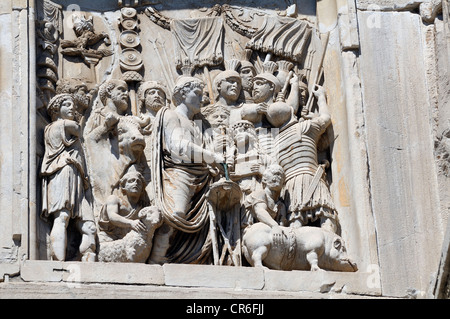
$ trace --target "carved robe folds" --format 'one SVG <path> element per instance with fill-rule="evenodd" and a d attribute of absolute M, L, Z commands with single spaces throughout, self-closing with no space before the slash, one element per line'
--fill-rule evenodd
<path fill-rule="evenodd" d="M 201 19 L 172 20 L 171 25 L 171 29 L 178 44 L 177 48 L 176 63 L 178 69 L 187 64 L 195 67 L 201 67 L 209 65 L 219 65 L 223 60 L 223 56 L 221 48 L 223 40 L 223 20 L 214 18 L 205 18 Z"/>
<path fill-rule="evenodd" d="M 85 220 L 93 220 L 92 209 L 86 201 L 85 191 L 88 187 L 88 183 L 85 173 L 86 170 L 80 141 L 78 137 L 67 137 L 64 127 L 66 120 L 58 120 L 48 125 L 45 130 L 45 154 L 41 169 L 43 197 L 42 198 L 42 217 L 46 219 L 52 214 L 66 208 L 70 213 L 72 218 L 79 217 Z"/>
<path fill-rule="evenodd" d="M 77 137 L 66 136 L 65 119 L 51 122 L 52 114 L 41 114 L 46 149 L 42 164 L 42 218 L 50 226 L 56 211 L 67 210 L 71 218 L 91 221 L 91 232 L 81 232 L 81 237 L 91 233 L 89 251 L 99 262 L 187 263 L 244 266 L 267 266 L 281 270 L 325 268 L 353 271 L 345 262 L 337 225 L 337 214 L 322 166 L 318 160 L 318 143 L 331 121 L 321 78 L 312 73 L 321 70 L 317 57 L 325 50 L 310 18 L 296 18 L 269 10 L 225 5 L 192 10 L 185 16 L 183 10 L 172 10 L 172 2 L 162 2 L 158 4 L 171 18 L 146 5 L 127 6 L 105 14 L 78 12 L 70 17 L 73 25 L 61 23 L 53 43 L 55 59 L 47 67 L 56 73 L 52 80 L 59 80 L 59 87 L 39 94 L 44 107 L 55 92 L 70 92 L 74 120 L 79 130 Z M 315 262 L 313 256 L 305 262 L 303 245 L 311 242 L 317 249 L 334 247 L 337 260 L 345 265 Z M 64 236 L 73 232 L 65 223 L 68 219 L 64 211 L 61 236 L 52 238 L 68 247 L 81 247 L 79 237 L 68 241 Z M 53 30 L 51 25 L 41 21 L 41 33 Z M 61 254 L 60 260 L 79 260 L 72 255 Z M 64 17 L 62 7 L 54 6 L 58 11 L 57 17 Z M 311 98 L 308 107 L 304 103 L 307 92 Z M 331 257 L 318 254 L 318 259 Z M 50 21 L 47 13 L 42 20 Z"/>
<path fill-rule="evenodd" d="M 202 134 L 197 127 L 192 127 L 193 131 L 182 129 L 175 133 L 181 135 L 173 136 L 172 148 L 168 146 L 163 136 L 164 118 L 167 112 L 174 112 L 164 107 L 156 116 L 153 140 L 153 147 L 159 151 L 154 152 L 152 164 L 152 182 L 154 186 L 156 206 L 160 207 L 166 222 L 176 230 L 175 239 L 175 243 L 167 253 L 167 257 L 170 262 L 191 262 L 200 263 L 204 260 L 208 260 L 210 254 L 209 243 L 205 242 L 208 234 L 208 214 L 206 196 L 210 182 L 209 168 L 201 157 L 192 157 L 190 143 L 203 143 Z M 182 212 L 185 216 L 178 216 L 173 212 Z M 181 132 L 187 132 L 186 137 Z"/>

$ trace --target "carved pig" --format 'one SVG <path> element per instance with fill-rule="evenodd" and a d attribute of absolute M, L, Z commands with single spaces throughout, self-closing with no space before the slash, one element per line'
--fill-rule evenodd
<path fill-rule="evenodd" d="M 257 223 L 248 227 L 245 231 L 243 237 L 243 251 L 246 258 L 251 265 L 257 267 L 263 267 L 263 264 L 271 269 L 280 270 L 309 270 L 314 271 L 322 269 L 327 270 L 353 272 L 357 270 L 357 265 L 348 258 L 345 246 L 341 237 L 332 232 L 316 227 L 303 226 L 299 228 L 275 227 L 278 231 L 263 223 Z M 285 236 L 278 232 L 281 228 Z"/>

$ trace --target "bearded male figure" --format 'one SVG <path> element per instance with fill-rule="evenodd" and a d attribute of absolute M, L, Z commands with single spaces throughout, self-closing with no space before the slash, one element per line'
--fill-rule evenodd
<path fill-rule="evenodd" d="M 146 144 L 144 151 L 145 160 L 142 161 L 141 169 L 146 185 L 146 191 L 151 203 L 154 203 L 154 195 L 151 178 L 151 163 L 153 150 L 151 141 L 153 132 L 154 123 L 157 113 L 164 107 L 169 105 L 169 93 L 165 85 L 158 81 L 146 81 L 139 86 L 138 93 L 138 107 L 140 115 L 139 116 L 143 124 L 142 127 L 142 131 Z"/>

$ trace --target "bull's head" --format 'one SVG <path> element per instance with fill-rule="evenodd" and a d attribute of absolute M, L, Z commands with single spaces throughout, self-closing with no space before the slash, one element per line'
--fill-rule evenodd
<path fill-rule="evenodd" d="M 122 116 L 117 124 L 118 142 L 119 150 L 121 155 L 124 155 L 132 159 L 137 159 L 142 153 L 144 149 L 146 144 L 143 136 L 140 130 L 140 126 L 134 118 L 130 116 Z"/>

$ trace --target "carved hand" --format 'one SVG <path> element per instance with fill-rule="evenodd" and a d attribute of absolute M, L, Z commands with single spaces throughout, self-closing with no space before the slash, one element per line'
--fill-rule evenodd
<path fill-rule="evenodd" d="M 313 89 L 312 91 L 316 98 L 325 97 L 325 89 L 321 86 L 316 84 Z"/>
<path fill-rule="evenodd" d="M 151 119 L 152 118 L 148 115 L 141 114 L 138 118 L 138 122 L 141 127 L 145 127 L 146 126 L 150 123 Z"/>
<path fill-rule="evenodd" d="M 224 156 L 222 154 L 209 151 L 210 150 L 204 150 L 203 153 L 203 155 L 205 162 L 210 163 L 215 162 L 213 163 L 220 164 L 225 162 Z"/>
<path fill-rule="evenodd" d="M 293 75 L 289 82 L 291 86 L 295 86 L 296 84 L 298 87 L 299 81 L 299 76 L 298 78 L 297 74 L 293 73 Z"/>
<path fill-rule="evenodd" d="M 251 172 L 254 173 L 258 175 L 262 175 L 261 169 L 261 165 L 259 164 L 253 164 L 250 168 Z"/>
<path fill-rule="evenodd" d="M 131 220 L 130 223 L 131 229 L 136 231 L 138 232 L 142 232 L 146 230 L 146 227 L 144 223 L 140 220 Z"/>
<path fill-rule="evenodd" d="M 224 135 L 226 136 L 216 136 L 214 139 L 214 149 L 217 151 L 221 151 L 223 152 L 226 148 L 226 147 L 229 143 L 229 141 L 228 136 Z"/>
<path fill-rule="evenodd" d="M 108 129 L 112 128 L 119 120 L 119 118 L 116 114 L 112 113 L 107 113 L 105 117 L 105 123 Z"/>
<path fill-rule="evenodd" d="M 268 107 L 266 103 L 261 103 L 260 105 L 259 103 L 256 109 L 258 114 L 266 114 L 267 112 Z"/>
<path fill-rule="evenodd" d="M 223 155 L 219 153 L 214 153 L 214 162 L 218 164 L 225 163 L 225 160 Z"/>
<path fill-rule="evenodd" d="M 284 244 L 286 241 L 287 236 L 284 233 L 281 227 L 277 225 L 276 226 L 272 226 L 273 242 L 275 246 L 279 246 Z"/>

